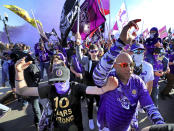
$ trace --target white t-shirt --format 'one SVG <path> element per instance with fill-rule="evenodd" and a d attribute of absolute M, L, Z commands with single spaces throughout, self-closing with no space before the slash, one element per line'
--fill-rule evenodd
<path fill-rule="evenodd" d="M 154 75 L 153 66 L 149 63 L 145 61 L 143 61 L 142 66 L 142 72 L 139 76 L 142 78 L 145 83 L 150 82 L 148 81 L 153 81 L 154 79 Z"/>

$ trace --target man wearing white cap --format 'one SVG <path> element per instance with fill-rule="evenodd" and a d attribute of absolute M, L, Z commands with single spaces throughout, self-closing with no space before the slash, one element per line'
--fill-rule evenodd
<path fill-rule="evenodd" d="M 144 60 L 144 55 L 145 49 L 143 45 L 142 44 L 134 43 L 133 43 L 130 50 L 131 51 L 130 53 L 134 62 L 135 62 L 134 70 L 134 74 L 135 74 L 141 77 L 145 83 L 147 88 L 149 92 L 150 95 L 152 91 L 154 77 L 154 73 L 153 68 L 151 64 L 145 61 Z M 137 109 L 133 117 L 131 124 L 131 128 L 138 130 L 138 118 L 137 120 L 138 115 L 138 111 Z M 138 103 L 138 107 L 139 109 L 139 105 Z"/>

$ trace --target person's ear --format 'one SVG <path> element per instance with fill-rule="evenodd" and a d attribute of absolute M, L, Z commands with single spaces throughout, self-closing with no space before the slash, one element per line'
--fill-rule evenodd
<path fill-rule="evenodd" d="M 116 69 L 116 64 L 115 62 L 113 67 Z"/>

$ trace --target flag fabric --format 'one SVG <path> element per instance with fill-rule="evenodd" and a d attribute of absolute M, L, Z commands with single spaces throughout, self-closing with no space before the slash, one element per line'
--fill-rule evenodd
<path fill-rule="evenodd" d="M 81 36 L 82 40 L 85 40 L 87 36 L 105 22 L 106 19 L 105 18 L 100 11 L 99 8 L 97 1 L 98 0 L 85 0 L 85 2 L 81 5 L 80 10 L 80 22 L 79 29 Z M 72 29 L 73 33 L 76 33 L 77 31 L 77 22 L 76 22 Z"/>
<path fill-rule="evenodd" d="M 15 5 L 4 5 L 4 7 L 5 7 L 13 12 L 24 19 L 25 21 L 29 22 L 32 26 L 36 27 L 36 25 L 34 19 L 33 19 L 29 16 L 28 12 L 21 8 Z M 40 24 L 41 25 L 42 25 L 41 22 L 40 23 L 37 19 L 36 22 Z"/>
<path fill-rule="evenodd" d="M 125 3 L 123 1 L 123 4 L 122 4 L 118 13 L 116 17 L 118 24 L 118 25 L 121 29 L 127 24 L 129 20 L 128 19 L 128 14 Z"/>
<path fill-rule="evenodd" d="M 168 32 L 167 31 L 166 26 L 165 26 L 160 29 L 159 30 L 159 34 L 161 39 L 162 39 L 168 36 Z"/>
<path fill-rule="evenodd" d="M 101 12 L 104 16 L 110 14 L 110 6 L 109 8 L 110 4 L 110 2 L 109 4 L 110 0 L 98 0 L 98 4 Z"/>
<path fill-rule="evenodd" d="M 96 28 L 93 32 L 90 33 L 89 38 L 93 38 L 92 37 L 94 34 L 99 28 L 100 27 Z"/>
<path fill-rule="evenodd" d="M 119 30 L 117 20 L 113 28 L 113 30 Z"/>
<path fill-rule="evenodd" d="M 92 38 L 94 34 L 96 34 L 102 37 L 102 33 L 104 33 L 105 28 L 104 30 L 105 27 L 105 23 L 103 23 L 103 24 L 90 33 L 89 38 Z"/>
<path fill-rule="evenodd" d="M 97 28 L 88 36 L 91 40 L 92 43 L 97 43 L 98 41 L 102 36 L 100 29 L 100 27 Z"/>
<path fill-rule="evenodd" d="M 78 0 L 66 0 L 63 7 L 61 14 L 60 23 L 60 27 L 62 46 L 66 46 L 66 40 L 71 29 L 74 23 L 77 16 L 78 8 Z"/>
<path fill-rule="evenodd" d="M 149 34 L 148 27 L 147 29 L 143 31 L 142 36 L 143 34 L 143 38 L 147 38 L 147 37 Z"/>
<path fill-rule="evenodd" d="M 36 28 L 37 24 L 36 26 L 36 23 L 43 27 L 42 23 L 38 20 L 35 20 L 31 18 L 31 21 L 29 23 Z"/>

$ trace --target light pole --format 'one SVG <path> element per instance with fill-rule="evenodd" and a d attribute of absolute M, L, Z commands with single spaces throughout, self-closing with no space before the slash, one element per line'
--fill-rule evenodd
<path fill-rule="evenodd" d="M 8 22 L 8 16 L 5 12 L 4 16 L 6 16 L 2 19 L 0 14 L 0 20 L 2 20 L 4 25 L 7 36 L 8 40 L 9 43 L 12 44 L 10 40 L 9 34 L 7 29 L 7 25 L 6 22 Z"/>

